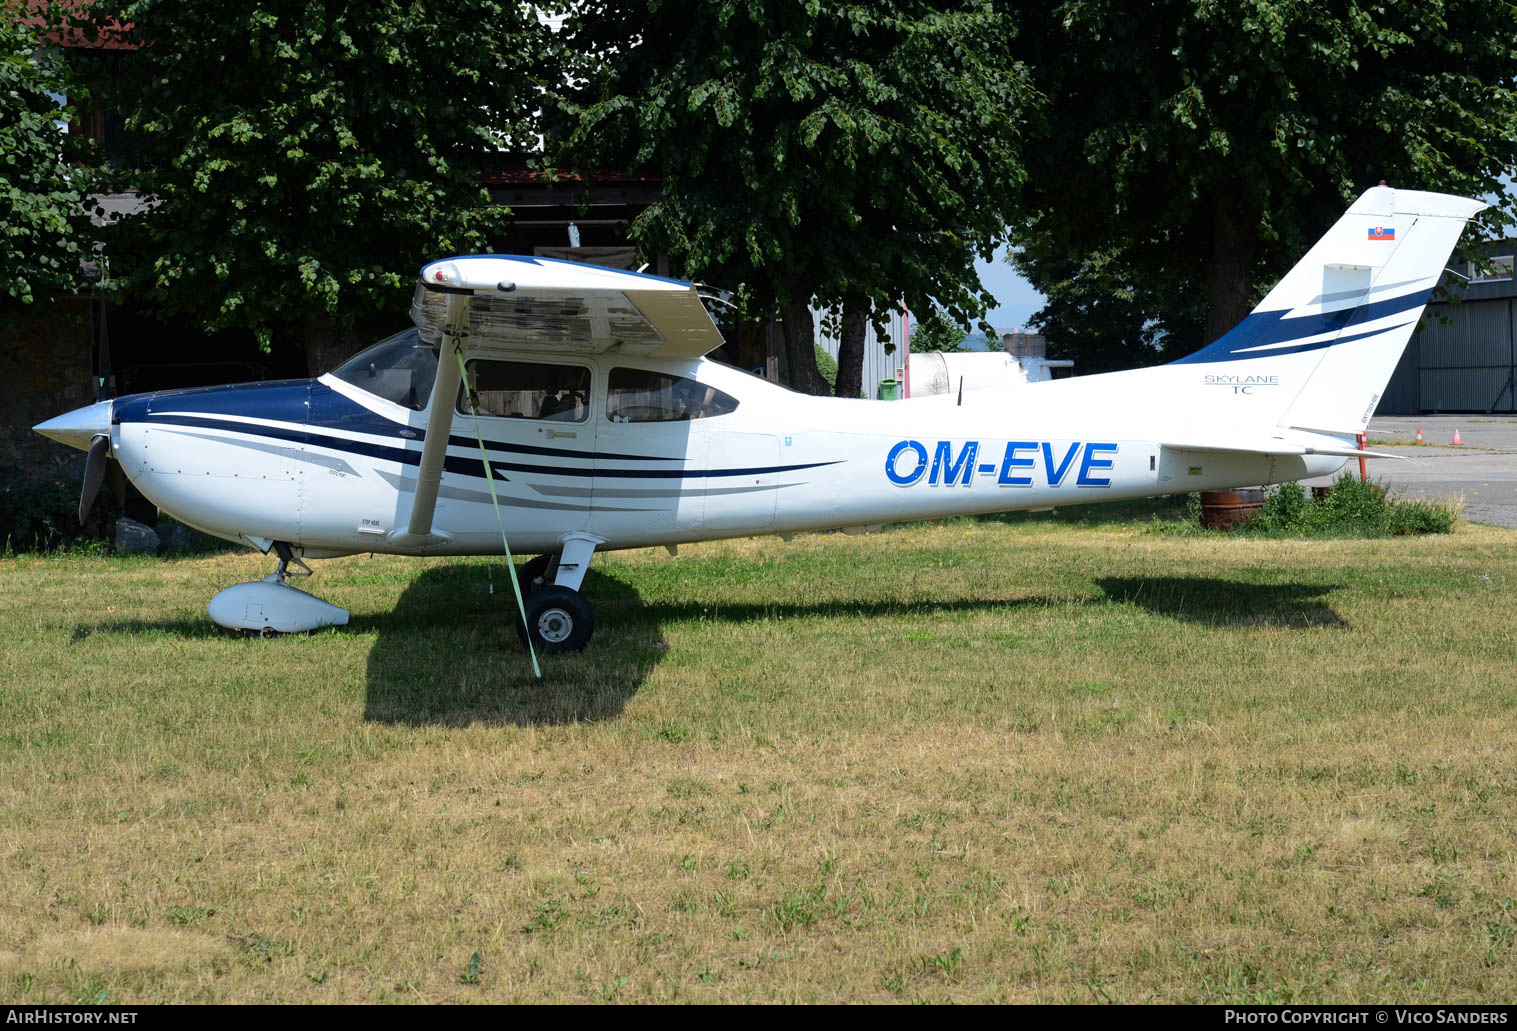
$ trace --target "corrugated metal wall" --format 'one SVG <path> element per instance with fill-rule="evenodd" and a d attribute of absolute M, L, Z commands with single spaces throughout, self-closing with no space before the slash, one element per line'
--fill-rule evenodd
<path fill-rule="evenodd" d="M 1402 355 L 1377 408 L 1377 414 L 1420 414 L 1420 383 L 1419 379 L 1421 334 L 1414 333 Z"/>
<path fill-rule="evenodd" d="M 1517 299 L 1508 296 L 1483 299 L 1467 299 L 1457 306 L 1444 303 L 1430 304 L 1421 329 L 1415 334 L 1392 377 L 1376 413 L 1380 414 L 1414 414 L 1424 412 L 1517 412 L 1514 381 L 1517 377 Z"/>
<path fill-rule="evenodd" d="M 1438 312 L 1451 318 L 1449 325 L 1430 317 L 1420 332 L 1420 406 L 1427 411 L 1514 411 L 1510 379 L 1514 361 L 1512 331 L 1512 303 L 1510 299 L 1463 303 L 1456 311 Z"/>
<path fill-rule="evenodd" d="M 888 378 L 898 378 L 897 371 L 904 366 L 905 316 L 900 310 L 892 312 L 887 325 L 889 341 L 896 349 L 888 357 L 885 353 L 885 342 L 880 339 L 871 325 L 866 337 L 865 354 L 862 381 L 869 396 L 876 399 L 880 397 L 879 385 L 881 380 Z M 841 342 L 837 337 L 823 334 L 824 311 L 812 310 L 816 341 L 835 359 Z"/>

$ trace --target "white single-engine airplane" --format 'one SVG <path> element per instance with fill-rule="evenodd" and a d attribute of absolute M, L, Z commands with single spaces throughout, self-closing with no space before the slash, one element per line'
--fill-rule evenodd
<path fill-rule="evenodd" d="M 158 392 L 98 402 L 35 427 L 42 434 L 89 451 L 81 512 L 89 507 L 110 456 L 148 499 L 190 526 L 279 555 L 278 571 L 265 580 L 232 586 L 212 599 L 209 615 L 224 627 L 271 634 L 346 623 L 348 614 L 286 584 L 289 562 L 367 552 L 415 555 L 497 555 L 511 549 L 539 556 L 522 569 L 523 634 L 538 651 L 582 649 L 593 632 L 593 616 L 579 589 L 594 551 L 1055 506 L 1295 480 L 1331 473 L 1362 451 L 1357 444 L 1466 222 L 1486 205 L 1460 197 L 1379 187 L 1365 193 L 1239 326 L 1201 351 L 1163 366 L 1035 384 L 1013 391 L 883 402 L 800 395 L 704 357 L 723 340 L 691 283 L 567 262 L 514 256 L 469 256 L 435 262 L 422 269 L 407 328 L 317 379 Z"/>

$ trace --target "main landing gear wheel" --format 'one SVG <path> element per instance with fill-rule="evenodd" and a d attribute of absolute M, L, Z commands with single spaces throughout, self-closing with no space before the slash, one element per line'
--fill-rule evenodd
<path fill-rule="evenodd" d="M 544 587 L 552 584 L 559 555 L 551 553 L 538 556 L 525 563 L 518 571 L 518 580 L 523 600 Z"/>
<path fill-rule="evenodd" d="M 526 634 L 530 632 L 533 646 L 538 652 L 555 653 L 583 650 L 592 636 L 594 629 L 593 615 L 588 604 L 578 591 L 557 585 L 541 587 L 525 600 L 525 628 L 521 619 L 516 620 L 518 634 L 526 643 Z"/>

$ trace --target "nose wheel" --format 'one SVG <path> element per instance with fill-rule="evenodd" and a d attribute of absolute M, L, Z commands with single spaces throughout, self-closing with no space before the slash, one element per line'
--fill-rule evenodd
<path fill-rule="evenodd" d="M 525 645 L 529 634 L 533 645 L 538 652 L 555 653 L 584 650 L 594 632 L 594 620 L 590 607 L 579 591 L 563 586 L 549 585 L 540 588 L 524 599 L 525 621 L 517 620 L 517 632 Z"/>

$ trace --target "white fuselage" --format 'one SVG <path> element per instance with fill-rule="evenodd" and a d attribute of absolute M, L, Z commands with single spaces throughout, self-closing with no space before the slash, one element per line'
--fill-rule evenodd
<path fill-rule="evenodd" d="M 905 401 L 848 400 L 803 396 L 709 359 L 656 360 L 606 355 L 567 359 L 592 373 L 588 412 L 579 422 L 478 416 L 512 550 L 523 553 L 553 552 L 568 531 L 603 538 L 602 548 L 632 548 L 747 535 L 868 526 L 915 519 L 1050 507 L 1291 480 L 1328 473 L 1343 465 L 1342 457 L 1190 452 L 1160 445 L 1186 430 L 1149 398 L 1112 403 L 1109 376 L 1028 385 L 1005 395 L 976 392 L 960 406 L 950 397 Z M 454 417 L 433 525 L 440 539 L 426 546 L 396 539 L 409 518 L 429 412 L 407 409 L 330 375 L 314 380 L 145 395 L 118 401 L 111 449 L 137 487 L 166 512 L 209 533 L 266 547 L 284 540 L 312 558 L 365 551 L 413 554 L 500 554 L 503 546 L 470 415 Z M 606 377 L 612 367 L 659 370 L 717 388 L 740 402 L 730 414 L 672 422 L 611 422 L 606 416 Z"/>

